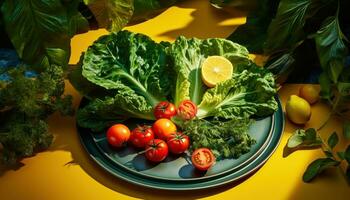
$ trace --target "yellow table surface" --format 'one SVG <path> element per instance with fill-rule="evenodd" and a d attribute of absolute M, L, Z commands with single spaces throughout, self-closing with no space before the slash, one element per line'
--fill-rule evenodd
<path fill-rule="evenodd" d="M 55 113 L 49 120 L 50 130 L 55 136 L 54 142 L 48 151 L 42 152 L 32 157 L 24 159 L 17 168 L 9 169 L 0 168 L 0 199 L 4 200 L 11 199 L 15 200 L 22 199 L 55 199 L 59 200 L 68 199 L 144 199 L 234 199 L 293 200 L 328 199 L 341 200 L 350 199 L 350 188 L 339 169 L 329 170 L 310 184 L 303 183 L 301 179 L 303 173 L 309 163 L 324 154 L 319 150 L 299 151 L 284 159 L 282 155 L 283 149 L 290 135 L 297 127 L 287 121 L 281 142 L 275 153 L 257 172 L 240 184 L 229 184 L 219 188 L 186 192 L 174 192 L 154 190 L 135 186 L 120 180 L 110 175 L 95 163 L 91 161 L 80 143 L 76 130 L 74 117 L 64 118 Z M 202 38 L 213 37 L 226 37 L 239 25 L 245 22 L 244 13 L 240 12 L 226 13 L 213 9 L 209 5 L 207 0 L 191 0 L 170 8 L 160 15 L 146 22 L 125 28 L 148 35 L 157 41 L 165 40 L 172 41 L 179 35 Z M 100 36 L 108 32 L 104 30 L 99 30 L 76 36 L 72 40 L 72 55 L 69 63 L 73 64 L 77 62 L 81 53 L 96 39 Z M 324 103 L 318 103 L 312 106 L 312 117 L 306 127 L 318 127 L 326 119 L 329 109 Z M 290 94 L 298 94 L 299 85 L 285 84 L 279 92 L 283 105 Z M 335 130 L 342 134 L 341 122 L 335 118 L 320 132 L 325 138 Z M 74 107 L 78 106 L 81 96 L 68 84 L 65 92 L 74 96 Z M 339 134 L 342 142 L 339 146 L 346 146 L 344 138 Z"/>

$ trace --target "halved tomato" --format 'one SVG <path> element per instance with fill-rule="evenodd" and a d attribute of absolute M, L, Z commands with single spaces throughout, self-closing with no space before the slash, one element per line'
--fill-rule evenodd
<path fill-rule="evenodd" d="M 211 150 L 207 148 L 200 148 L 198 149 L 197 149 L 193 152 L 191 157 L 192 163 L 196 169 L 203 171 L 205 171 L 209 169 L 215 162 L 216 159 Z"/>

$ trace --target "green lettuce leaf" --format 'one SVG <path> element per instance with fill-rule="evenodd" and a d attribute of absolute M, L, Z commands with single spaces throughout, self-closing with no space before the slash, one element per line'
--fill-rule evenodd
<path fill-rule="evenodd" d="M 224 82 L 209 90 L 204 94 L 202 102 L 199 104 L 198 109 L 197 117 L 201 118 L 210 117 L 217 117 L 227 119 L 241 119 L 248 118 L 252 116 L 266 116 L 271 114 L 277 110 L 277 103 L 274 98 L 276 93 L 276 89 L 273 75 L 260 68 L 251 62 L 249 70 L 244 70 L 240 73 L 234 73 L 232 79 Z"/>
<path fill-rule="evenodd" d="M 78 110 L 77 115 L 77 123 L 82 127 L 91 129 L 93 131 L 101 131 L 110 126 L 114 124 L 123 122 L 130 117 L 124 115 L 120 115 L 120 108 L 113 99 L 115 98 L 107 97 L 104 99 L 96 99 L 92 100 L 83 108 Z"/>
<path fill-rule="evenodd" d="M 165 50 L 164 43 L 158 44 L 145 35 L 132 33 L 127 31 L 120 31 L 120 32 L 101 37 L 93 45 L 89 47 L 83 59 L 82 74 L 88 81 L 107 90 L 112 91 L 115 104 L 129 116 L 146 119 L 154 119 L 153 112 L 153 108 L 161 101 L 165 100 L 170 92 L 170 87 L 171 83 L 170 79 L 171 71 L 168 65 L 168 56 Z"/>
<path fill-rule="evenodd" d="M 213 38 L 202 40 L 195 38 L 187 39 L 181 35 L 171 46 L 171 53 L 174 64 L 174 69 L 176 73 L 176 88 L 174 98 L 175 105 L 178 105 L 182 100 L 189 99 L 198 105 L 201 101 L 203 95 L 207 88 L 203 83 L 201 77 L 201 66 L 204 60 L 209 56 L 216 55 L 225 57 L 235 65 L 241 63 L 248 63 L 248 52 L 246 48 L 240 45 L 224 39 Z"/>

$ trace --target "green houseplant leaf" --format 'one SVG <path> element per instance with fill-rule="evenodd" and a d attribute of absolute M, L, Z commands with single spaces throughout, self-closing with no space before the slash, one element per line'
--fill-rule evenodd
<path fill-rule="evenodd" d="M 345 123 L 344 121 L 343 134 L 344 135 L 346 139 L 350 139 L 350 122 L 348 121 L 346 121 Z"/>
<path fill-rule="evenodd" d="M 173 5 L 180 0 L 146 0 L 148 1 L 142 0 L 134 0 L 134 11 L 133 15 L 131 19 L 131 23 L 134 23 L 150 19 L 151 18 L 158 14 L 167 8 Z"/>
<path fill-rule="evenodd" d="M 255 10 L 248 14 L 246 23 L 238 27 L 227 39 L 232 40 L 230 41 L 236 42 L 244 46 L 248 49 L 250 53 L 263 53 L 264 46 L 267 36 L 267 31 L 273 17 L 275 16 L 279 2 L 279 0 L 257 0 L 256 4 L 258 4 Z M 235 0 L 233 0 L 228 2 L 219 0 L 220 1 L 210 1 L 219 6 L 230 6 L 230 2 L 235 3 Z"/>
<path fill-rule="evenodd" d="M 322 141 L 321 140 L 317 135 L 315 129 L 310 128 L 310 129 L 305 130 L 301 129 L 296 130 L 293 134 L 288 140 L 287 145 L 288 148 L 293 148 L 312 147 L 319 147 L 322 145 Z"/>
<path fill-rule="evenodd" d="M 327 142 L 330 148 L 332 149 L 338 144 L 339 140 L 339 138 L 336 132 L 333 132 L 331 136 L 329 137 Z"/>
<path fill-rule="evenodd" d="M 49 65 L 53 64 L 61 66 L 67 66 L 70 53 L 70 38 L 77 31 L 81 31 L 86 30 L 87 23 L 77 12 L 72 11 L 77 8 L 77 1 L 72 1 L 69 3 L 62 4 L 60 0 L 13 0 L 5 0 L 1 8 L 4 24 L 8 35 L 19 56 L 28 64 L 31 64 L 38 67 L 42 66 L 46 67 Z"/>
<path fill-rule="evenodd" d="M 322 26 L 319 31 L 317 31 L 315 38 L 316 46 L 322 69 L 328 74 L 330 79 L 333 83 L 337 83 L 339 77 L 342 72 L 344 65 L 345 58 L 348 52 L 347 48 L 343 41 L 344 37 L 340 29 L 338 18 L 335 16 L 333 16 L 328 18 L 324 21 Z"/>
<path fill-rule="evenodd" d="M 312 162 L 308 167 L 303 175 L 303 181 L 305 182 L 309 182 L 315 178 L 315 177 L 326 169 L 332 167 L 337 166 L 341 163 L 340 162 L 330 158 L 321 158 Z"/>
<path fill-rule="evenodd" d="M 118 31 L 120 30 L 128 23 L 132 16 L 134 9 L 133 4 L 133 0 L 84 0 L 84 3 L 87 5 L 94 15 L 97 21 L 100 28 L 105 28 L 111 31 Z"/>
<path fill-rule="evenodd" d="M 271 22 L 268 29 L 268 35 L 265 46 L 265 52 L 268 54 L 294 47 L 296 43 L 303 39 L 304 35 L 303 28 L 307 14 L 308 9 L 311 4 L 311 0 L 281 0 L 278 9 L 276 16 Z"/>

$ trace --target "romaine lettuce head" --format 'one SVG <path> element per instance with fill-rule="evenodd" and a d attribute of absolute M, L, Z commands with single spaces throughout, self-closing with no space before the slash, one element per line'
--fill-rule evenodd
<path fill-rule="evenodd" d="M 245 63 L 249 61 L 247 49 L 240 45 L 224 39 L 216 38 L 205 39 L 203 40 L 195 38 L 190 39 L 180 36 L 172 45 L 170 50 L 174 65 L 174 69 L 176 73 L 176 82 L 175 84 L 176 88 L 173 97 L 176 106 L 183 100 L 189 99 L 198 105 L 201 101 L 204 94 L 207 88 L 202 81 L 201 76 L 201 67 L 203 62 L 207 57 L 216 55 L 225 57 L 234 65 Z"/>
<path fill-rule="evenodd" d="M 259 67 L 253 63 L 248 64 L 250 65 L 242 65 L 238 67 L 239 73 L 234 73 L 232 79 L 231 79 L 219 84 L 215 87 L 211 89 L 208 89 L 198 107 L 197 117 L 199 118 L 212 117 L 228 119 L 242 119 L 249 118 L 252 116 L 256 116 L 261 117 L 270 115 L 277 110 L 277 103 L 274 98 L 277 92 L 273 75 L 266 70 Z"/>

